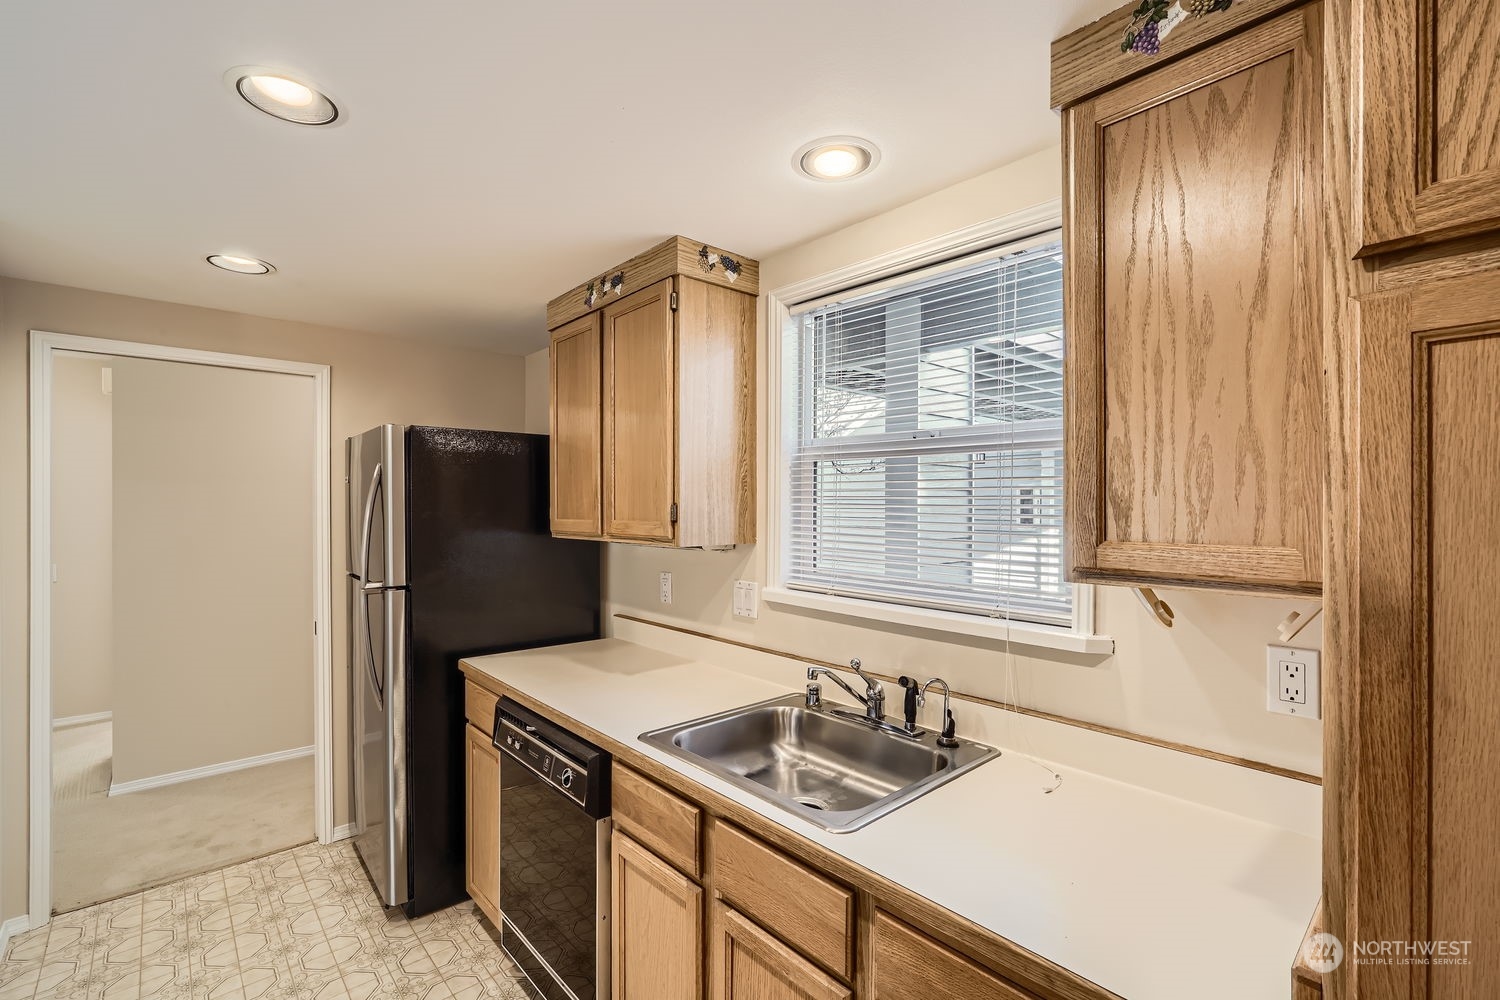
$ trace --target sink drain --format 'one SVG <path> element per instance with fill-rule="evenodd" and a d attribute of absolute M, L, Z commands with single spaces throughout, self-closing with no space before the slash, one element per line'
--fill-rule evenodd
<path fill-rule="evenodd" d="M 822 811 L 826 811 L 828 807 L 827 803 L 821 800 L 807 796 L 793 797 L 793 801 L 802 806 L 815 810 Z"/>

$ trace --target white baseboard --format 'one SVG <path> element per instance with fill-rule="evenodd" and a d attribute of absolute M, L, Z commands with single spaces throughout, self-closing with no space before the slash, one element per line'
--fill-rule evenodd
<path fill-rule="evenodd" d="M 112 796 L 127 794 L 294 759 L 313 755 L 314 746 L 306 746 L 156 776 L 124 782 L 115 782 L 111 784 L 108 794 Z"/>
<path fill-rule="evenodd" d="M 15 935 L 31 929 L 31 923 L 28 915 L 20 915 L 6 920 L 0 924 L 0 958 L 3 958 L 9 940 Z"/>
<path fill-rule="evenodd" d="M 53 730 L 59 730 L 103 722 L 112 721 L 112 711 L 72 716 L 54 719 L 52 725 Z"/>
<path fill-rule="evenodd" d="M 329 842 L 334 843 L 352 838 L 355 832 L 355 826 L 352 822 L 336 827 Z"/>

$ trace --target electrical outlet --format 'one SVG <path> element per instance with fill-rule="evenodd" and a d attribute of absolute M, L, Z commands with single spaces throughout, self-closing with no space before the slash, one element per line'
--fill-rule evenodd
<path fill-rule="evenodd" d="M 1319 651 L 1271 645 L 1267 649 L 1267 711 L 1314 719 L 1321 719 Z"/>
<path fill-rule="evenodd" d="M 734 582 L 733 603 L 733 612 L 735 616 L 758 620 L 758 584 L 753 581 L 746 581 L 742 580 Z"/>
<path fill-rule="evenodd" d="M 673 600 L 672 593 L 672 574 L 669 572 L 662 572 L 659 577 L 660 589 L 660 603 L 667 605 L 671 605 Z"/>

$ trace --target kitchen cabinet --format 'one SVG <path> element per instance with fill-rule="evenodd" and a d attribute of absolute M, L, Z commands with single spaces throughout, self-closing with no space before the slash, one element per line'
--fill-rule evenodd
<path fill-rule="evenodd" d="M 870 980 L 870 1000 L 926 1000 L 938 996 L 953 1000 L 1031 1000 L 1032 995 L 994 975 L 956 952 L 883 912 L 877 912 L 873 924 L 872 966 Z"/>
<path fill-rule="evenodd" d="M 617 829 L 611 839 L 611 906 L 613 917 L 611 948 L 613 1000 L 699 1000 L 702 992 L 703 914 L 703 889 Z"/>
<path fill-rule="evenodd" d="M 754 332 L 758 268 L 754 263 L 678 236 L 549 303 L 553 477 L 553 534 L 674 547 L 725 547 L 754 541 Z"/>
<path fill-rule="evenodd" d="M 710 1000 L 852 1000 L 852 990 L 826 974 L 744 916 L 723 903 L 716 903 L 714 909 L 713 967 Z"/>
<path fill-rule="evenodd" d="M 551 525 L 553 535 L 595 538 L 601 535 L 603 502 L 602 492 L 601 363 L 600 315 L 590 313 L 552 332 L 550 353 Z"/>
<path fill-rule="evenodd" d="M 466 886 L 469 894 L 479 908 L 495 926 L 499 926 L 500 800 L 500 762 L 490 734 L 468 724 L 465 729 L 466 835 Z"/>
<path fill-rule="evenodd" d="M 1351 524 L 1350 587 L 1366 611 L 1338 607 L 1350 630 L 1328 755 L 1337 762 L 1335 825 L 1324 835 L 1337 860 L 1324 873 L 1336 880 L 1328 895 L 1330 931 L 1346 941 L 1467 941 L 1466 965 L 1345 964 L 1334 975 L 1338 997 L 1444 1000 L 1500 996 L 1500 866 L 1492 850 L 1500 812 L 1494 777 L 1500 770 L 1500 729 L 1495 725 L 1500 686 L 1487 627 L 1500 579 L 1500 523 L 1493 508 L 1500 493 L 1500 411 L 1493 404 L 1500 387 L 1500 271 L 1491 271 L 1362 297 L 1359 318 L 1356 469 L 1359 518 Z"/>
<path fill-rule="evenodd" d="M 1178 56 L 1096 92 L 1065 107 L 1065 306 L 1069 340 L 1065 366 L 1067 576 L 1078 582 L 1206 587 L 1255 592 L 1317 594 L 1321 589 L 1325 417 L 1321 344 L 1321 4 L 1312 2 Z M 1128 24 L 1131 7 L 1111 16 Z M 1065 38 L 1053 52 L 1072 51 Z"/>
<path fill-rule="evenodd" d="M 1362 155 L 1355 160 L 1362 225 L 1360 253 L 1364 255 L 1448 239 L 1500 231 L 1500 32 L 1493 27 L 1497 12 L 1490 0 L 1357 0 L 1361 22 L 1359 135 Z"/>
<path fill-rule="evenodd" d="M 1114 994 L 999 937 L 980 930 L 932 902 L 896 886 L 644 756 L 635 749 L 575 723 L 580 735 L 612 753 L 611 941 L 613 1000 L 851 1000 L 856 991 L 872 1000 L 942 997 L 968 1000 L 1121 1000 Z M 505 689 L 485 672 L 464 664 L 470 718 L 493 714 L 494 698 L 506 692 L 526 704 L 525 695 Z"/>

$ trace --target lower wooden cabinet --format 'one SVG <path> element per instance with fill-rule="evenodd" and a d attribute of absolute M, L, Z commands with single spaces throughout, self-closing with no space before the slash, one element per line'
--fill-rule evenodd
<path fill-rule="evenodd" d="M 1033 995 L 1003 980 L 958 953 L 884 913 L 878 912 L 874 921 L 869 1000 L 930 1000 L 939 996 L 946 1000 L 1033 1000 Z"/>
<path fill-rule="evenodd" d="M 721 902 L 714 907 L 712 988 L 709 994 L 710 1000 L 851 1000 L 853 994 L 850 989 L 826 974 L 744 916 Z M 931 997 L 947 995 L 932 992 Z"/>
<path fill-rule="evenodd" d="M 617 829 L 611 840 L 611 907 L 613 926 L 611 945 L 613 1000 L 697 1000 L 702 995 L 703 913 L 701 888 Z"/>
<path fill-rule="evenodd" d="M 499 755 L 493 744 L 491 735 L 469 724 L 465 727 L 466 833 L 466 888 L 481 911 L 498 927 L 499 919 L 500 800 Z"/>

